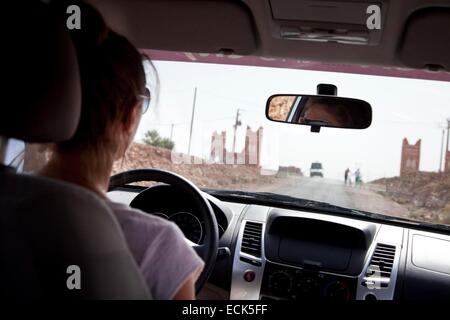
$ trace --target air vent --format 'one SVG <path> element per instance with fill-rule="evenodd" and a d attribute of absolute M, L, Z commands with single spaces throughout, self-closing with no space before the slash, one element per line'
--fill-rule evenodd
<path fill-rule="evenodd" d="M 395 255 L 396 250 L 395 246 L 384 244 L 378 243 L 374 251 L 372 256 L 368 267 L 366 271 L 364 285 L 369 286 L 373 286 L 375 289 L 378 285 L 382 287 L 387 287 L 389 284 L 393 266 Z"/>
<path fill-rule="evenodd" d="M 261 257 L 261 251 L 262 229 L 262 223 L 251 222 L 247 221 L 245 225 L 245 229 L 244 229 L 241 247 L 241 252 L 246 253 L 255 257 Z"/>

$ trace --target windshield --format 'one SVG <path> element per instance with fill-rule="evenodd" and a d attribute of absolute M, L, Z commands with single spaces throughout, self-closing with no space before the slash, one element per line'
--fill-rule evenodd
<path fill-rule="evenodd" d="M 149 111 L 143 115 L 133 143 L 123 158 L 114 163 L 113 174 L 137 168 L 158 168 L 173 171 L 191 180 L 201 188 L 255 192 L 266 192 L 328 203 L 343 207 L 438 224 L 450 224 L 450 153 L 448 149 L 448 125 L 450 93 L 450 82 L 443 81 L 270 67 L 175 61 L 154 60 L 160 83 L 157 97 L 153 96 Z M 371 104 L 373 111 L 372 125 L 367 129 L 361 130 L 322 128 L 320 133 L 311 132 L 310 127 L 269 121 L 265 116 L 266 101 L 273 94 L 316 94 L 316 86 L 321 83 L 335 84 L 338 89 L 338 96 L 365 100 Z M 25 157 L 25 169 L 34 167 L 29 164 L 37 159 Z M 282 104 L 294 103 L 290 100 L 278 101 Z M 150 74 L 148 82 L 154 82 Z"/>
<path fill-rule="evenodd" d="M 339 206 L 422 221 L 445 224 L 450 224 L 450 175 L 438 172 L 446 166 L 443 144 L 449 115 L 450 82 L 355 74 L 262 67 L 190 62 L 154 61 L 160 78 L 159 101 L 142 119 L 134 142 L 123 160 L 116 163 L 115 172 L 138 168 L 156 167 L 174 171 L 190 179 L 200 187 L 257 192 L 268 192 L 330 203 Z M 272 122 L 266 119 L 265 108 L 268 97 L 274 94 L 314 94 L 318 83 L 330 83 L 338 86 L 338 96 L 362 99 L 369 102 L 373 109 L 373 123 L 367 130 L 354 130 L 323 128 L 320 133 L 311 133 L 309 127 Z M 319 174 L 310 170 L 327 168 Z"/>

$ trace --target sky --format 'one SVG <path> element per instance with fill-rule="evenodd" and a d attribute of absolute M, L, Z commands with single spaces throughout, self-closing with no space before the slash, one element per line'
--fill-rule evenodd
<path fill-rule="evenodd" d="M 202 157 L 209 157 L 212 132 L 227 131 L 227 149 L 231 150 L 234 121 L 237 109 L 241 110 L 242 125 L 237 130 L 237 152 L 243 148 L 246 125 L 255 130 L 261 125 L 264 129 L 262 152 L 262 167 L 268 169 L 277 169 L 279 165 L 292 165 L 300 168 L 307 174 L 312 161 L 322 162 L 326 178 L 341 179 L 347 166 L 353 171 L 360 167 L 364 181 L 399 175 L 402 139 L 406 137 L 411 144 L 422 138 L 420 169 L 424 171 L 438 171 L 439 165 L 443 130 L 446 126 L 446 119 L 450 117 L 450 82 L 411 79 L 292 69 L 184 62 L 154 61 L 160 80 L 158 103 L 152 103 L 151 108 L 142 118 L 135 140 L 140 142 L 147 130 L 156 129 L 163 137 L 170 137 L 173 123 L 172 137 L 175 143 L 175 151 L 186 153 L 188 149 L 190 124 L 195 86 L 197 91 L 191 149 L 192 154 Z M 372 125 L 368 129 L 358 130 L 323 128 L 320 133 L 312 133 L 308 126 L 278 123 L 267 120 L 265 116 L 266 101 L 272 94 L 315 94 L 318 83 L 330 83 L 338 86 L 338 96 L 364 99 L 372 105 L 373 113 Z"/>

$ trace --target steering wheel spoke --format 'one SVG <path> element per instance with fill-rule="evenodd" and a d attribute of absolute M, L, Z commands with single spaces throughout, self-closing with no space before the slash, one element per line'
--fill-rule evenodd
<path fill-rule="evenodd" d="M 206 246 L 202 244 L 198 244 L 192 243 L 191 247 L 193 248 L 200 257 L 203 257 L 207 248 L 206 247 Z"/>

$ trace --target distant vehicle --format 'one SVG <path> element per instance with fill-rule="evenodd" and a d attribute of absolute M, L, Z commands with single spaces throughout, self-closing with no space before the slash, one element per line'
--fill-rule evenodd
<path fill-rule="evenodd" d="M 311 164 L 310 173 L 310 177 L 319 176 L 323 178 L 323 170 L 322 163 L 318 162 L 314 162 Z"/>

